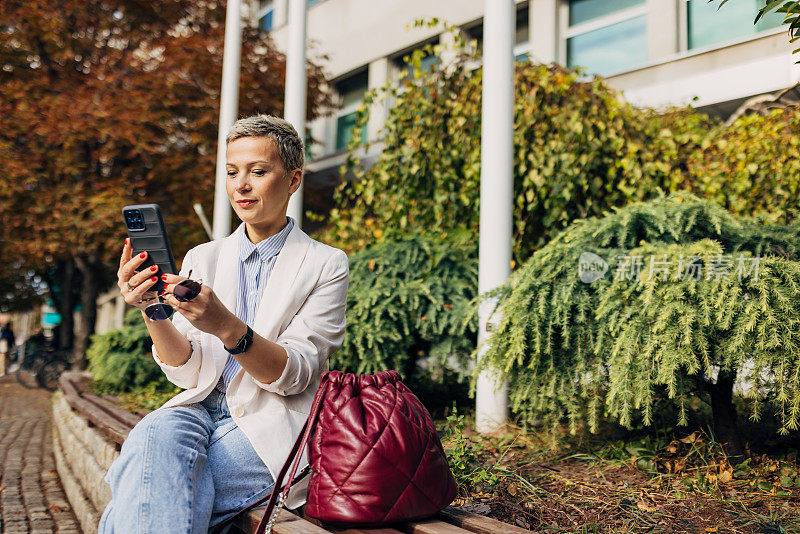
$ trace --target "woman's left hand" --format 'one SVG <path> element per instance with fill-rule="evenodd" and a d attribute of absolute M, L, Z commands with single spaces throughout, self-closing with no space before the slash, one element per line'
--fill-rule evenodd
<path fill-rule="evenodd" d="M 235 317 L 218 298 L 211 288 L 205 285 L 201 285 L 201 292 L 191 300 L 186 302 L 181 302 L 174 296 L 173 291 L 176 284 L 188 278 L 173 274 L 163 274 L 162 279 L 165 283 L 164 293 L 161 295 L 165 302 L 179 312 L 198 330 L 217 336 L 224 331 Z"/>

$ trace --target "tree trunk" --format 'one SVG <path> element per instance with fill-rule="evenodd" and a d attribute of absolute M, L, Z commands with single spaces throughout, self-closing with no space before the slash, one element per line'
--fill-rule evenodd
<path fill-rule="evenodd" d="M 97 315 L 97 308 L 96 303 L 100 289 L 100 270 L 95 258 L 75 257 L 76 264 L 81 274 L 82 281 L 81 304 L 81 316 L 80 327 L 76 333 L 73 351 L 73 370 L 83 370 L 86 366 L 86 352 L 89 342 L 89 337 L 94 333 Z"/>
<path fill-rule="evenodd" d="M 74 342 L 74 324 L 72 311 L 74 308 L 74 296 L 73 288 L 77 282 L 74 263 L 71 259 L 58 261 L 57 270 L 55 277 L 59 291 L 57 297 L 51 290 L 51 296 L 53 294 L 54 306 L 58 311 L 61 317 L 61 323 L 59 329 L 59 337 L 56 341 L 59 349 L 68 349 L 72 347 Z"/>
<path fill-rule="evenodd" d="M 724 448 L 727 453 L 732 456 L 739 456 L 745 452 L 736 421 L 736 410 L 733 404 L 733 388 L 737 372 L 720 369 L 716 383 L 707 383 L 707 389 L 710 395 L 713 414 L 715 438 Z"/>
<path fill-rule="evenodd" d="M 409 349 L 408 354 L 408 359 L 406 362 L 404 367 L 403 380 L 405 384 L 411 384 L 413 378 L 415 378 L 418 362 L 421 356 L 425 356 L 429 350 L 429 343 L 417 339 Z"/>

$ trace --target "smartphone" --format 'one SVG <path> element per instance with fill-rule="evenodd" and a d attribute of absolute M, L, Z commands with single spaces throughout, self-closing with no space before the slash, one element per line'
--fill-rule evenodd
<path fill-rule="evenodd" d="M 164 289 L 165 283 L 160 277 L 162 273 L 176 274 L 177 270 L 160 208 L 157 204 L 126 205 L 122 210 L 123 217 L 132 248 L 132 257 L 144 251 L 148 251 L 148 256 L 138 269 L 141 271 L 155 264 L 159 267 L 158 280 L 151 290 L 160 291 Z"/>

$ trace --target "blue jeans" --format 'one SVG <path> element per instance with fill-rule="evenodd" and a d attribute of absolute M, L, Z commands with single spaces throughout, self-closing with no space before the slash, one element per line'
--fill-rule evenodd
<path fill-rule="evenodd" d="M 112 490 L 112 498 L 99 521 L 99 534 L 163 533 L 206 533 L 209 528 L 225 520 L 270 492 L 274 483 L 269 471 L 244 434 L 230 417 L 225 394 L 215 389 L 200 403 L 155 410 L 143 418 L 132 430 L 122 447 L 119 457 L 112 463 L 105 478 Z"/>

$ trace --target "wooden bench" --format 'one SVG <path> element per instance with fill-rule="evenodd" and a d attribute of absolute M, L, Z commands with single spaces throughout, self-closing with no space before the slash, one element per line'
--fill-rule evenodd
<path fill-rule="evenodd" d="M 433 518 L 395 525 L 390 528 L 339 528 L 323 525 L 311 518 L 303 517 L 302 510 L 293 512 L 284 509 L 280 511 L 273 529 L 274 534 L 325 534 L 333 532 L 344 534 L 493 534 L 498 533 L 519 534 L 528 533 L 528 530 L 450 506 Z M 89 391 L 86 387 L 87 376 L 73 373 L 64 373 L 60 380 L 60 387 L 69 406 L 81 414 L 109 441 L 120 447 L 133 427 L 148 411 L 143 409 L 136 415 L 117 406 L 111 397 L 101 397 Z M 263 506 L 238 517 L 229 532 L 239 534 L 250 534 L 254 532 L 264 512 Z"/>

